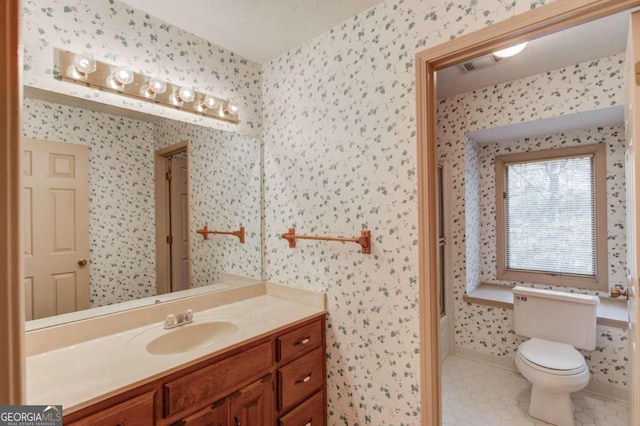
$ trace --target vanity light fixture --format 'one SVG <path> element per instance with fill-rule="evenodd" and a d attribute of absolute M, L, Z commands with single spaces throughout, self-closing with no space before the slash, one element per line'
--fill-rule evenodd
<path fill-rule="evenodd" d="M 492 53 L 495 56 L 502 59 L 514 56 L 518 54 L 524 50 L 528 43 L 529 42 L 524 42 L 517 45 L 506 48 Z"/>
<path fill-rule="evenodd" d="M 56 67 L 59 72 L 54 73 L 56 78 L 86 87 L 94 88 L 119 95 L 123 95 L 147 102 L 171 107 L 182 111 L 232 123 L 238 123 L 239 108 L 236 104 L 226 99 L 209 94 L 199 92 L 187 85 L 181 86 L 156 78 L 137 73 L 126 67 L 109 64 L 95 59 L 90 55 L 74 53 L 55 48 Z"/>

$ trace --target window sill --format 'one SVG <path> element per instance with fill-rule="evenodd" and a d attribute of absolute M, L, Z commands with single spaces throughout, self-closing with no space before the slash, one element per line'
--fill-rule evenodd
<path fill-rule="evenodd" d="M 471 293 L 463 295 L 463 300 L 468 303 L 490 306 L 506 309 L 513 309 L 513 298 L 512 287 L 504 285 L 482 283 L 475 289 Z M 602 325 L 626 329 L 628 328 L 628 317 L 626 301 L 622 298 L 616 299 L 600 296 L 600 303 L 597 308 L 597 323 Z"/>

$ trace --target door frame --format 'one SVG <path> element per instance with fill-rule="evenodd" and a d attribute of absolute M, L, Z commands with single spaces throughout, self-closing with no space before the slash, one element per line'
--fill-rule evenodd
<path fill-rule="evenodd" d="M 192 166 L 189 142 L 186 140 L 155 151 L 155 223 L 156 245 L 156 286 L 158 295 L 168 293 L 171 291 L 170 281 L 171 277 L 171 252 L 166 240 L 167 231 L 171 229 L 169 210 L 170 208 L 169 200 L 170 182 L 165 178 L 166 174 L 169 170 L 169 157 L 178 153 L 185 152 L 187 153 L 188 170 L 190 171 Z M 189 179 L 187 191 L 188 203 L 191 204 L 191 179 Z M 190 233 L 191 227 L 191 212 L 189 208 L 187 228 Z M 189 245 L 189 258 L 191 263 L 191 237 L 189 233 L 188 237 Z M 189 264 L 188 277 L 189 283 L 191 283 L 192 273 L 192 269 Z"/>
<path fill-rule="evenodd" d="M 471 33 L 417 53 L 415 57 L 416 87 L 418 205 L 418 273 L 420 324 L 421 410 L 422 425 L 441 425 L 441 381 L 439 357 L 439 332 L 437 239 L 436 183 L 438 162 L 437 141 L 437 108 L 436 71 L 479 56 L 522 42 L 549 34 L 622 11 L 640 6 L 640 0 L 556 0 L 550 3 Z"/>
<path fill-rule="evenodd" d="M 3 237 L 0 241 L 0 369 L 6 379 L 0 382 L 0 405 L 16 405 L 24 403 L 26 396 L 24 334 L 25 314 L 23 276 L 23 260 L 24 256 L 22 247 L 20 211 L 21 179 L 21 154 L 20 141 L 21 133 L 22 79 L 22 54 L 20 36 L 20 26 L 22 9 L 20 0 L 8 0 L 0 4 L 0 82 L 0 168 L 2 175 L 0 179 L 0 223 Z"/>

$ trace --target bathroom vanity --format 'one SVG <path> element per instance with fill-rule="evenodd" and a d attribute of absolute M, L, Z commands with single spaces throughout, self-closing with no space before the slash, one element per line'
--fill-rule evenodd
<path fill-rule="evenodd" d="M 83 359 L 76 364 L 69 362 L 69 384 L 61 385 L 60 393 L 37 392 L 46 379 L 34 377 L 28 390 L 30 403 L 42 403 L 47 399 L 52 404 L 63 403 L 65 425 L 119 426 L 132 425 L 184 425 L 259 426 L 268 425 L 291 426 L 317 426 L 326 424 L 325 310 L 289 299 L 285 288 L 271 286 L 272 294 L 262 294 L 206 310 L 194 309 L 194 322 L 183 329 L 163 330 L 160 322 L 35 355 L 30 358 L 33 373 L 63 357 L 84 356 L 82 345 L 94 346 L 96 361 Z M 235 325 L 231 332 L 220 334 L 216 342 L 188 351 L 188 339 L 179 340 L 201 327 L 231 322 Z M 177 347 L 156 344 L 183 331 L 187 334 L 177 335 Z M 107 356 L 100 352 L 110 350 L 114 352 Z M 95 378 L 95 386 L 90 385 L 92 374 Z M 88 393 L 82 392 L 83 385 Z"/>

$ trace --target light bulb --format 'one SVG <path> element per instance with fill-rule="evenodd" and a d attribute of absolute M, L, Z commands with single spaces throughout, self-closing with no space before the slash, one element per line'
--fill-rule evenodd
<path fill-rule="evenodd" d="M 528 42 L 523 42 L 523 43 L 507 48 L 494 52 L 493 51 L 493 55 L 498 57 L 501 58 L 506 58 L 514 56 L 522 52 L 527 45 Z"/>
<path fill-rule="evenodd" d="M 218 100 L 214 97 L 210 95 L 206 95 L 203 101 L 198 105 L 197 110 L 200 112 L 204 112 L 207 110 L 212 110 L 218 107 L 220 105 L 219 104 Z"/>
<path fill-rule="evenodd" d="M 225 110 L 225 114 L 237 114 L 238 112 L 238 107 L 234 102 L 230 101 L 229 101 Z"/>
<path fill-rule="evenodd" d="M 156 94 L 161 94 L 165 92 L 167 87 L 167 83 L 165 81 L 153 78 L 152 77 L 149 81 L 148 86 L 149 84 L 149 90 Z"/>
<path fill-rule="evenodd" d="M 178 90 L 177 96 L 181 102 L 191 102 L 194 100 L 195 94 L 194 89 L 190 87 L 184 86 Z"/>
<path fill-rule="evenodd" d="M 133 82 L 134 78 L 134 73 L 127 68 L 123 67 L 118 67 L 107 79 L 107 85 L 111 88 L 117 90 L 122 90 L 127 85 Z"/>
<path fill-rule="evenodd" d="M 155 99 L 156 95 L 161 94 L 165 92 L 167 88 L 167 83 L 161 79 L 151 78 L 148 83 L 141 88 L 140 93 L 141 95 L 146 97 L 150 99 Z"/>
<path fill-rule="evenodd" d="M 93 57 L 86 55 L 75 55 L 73 65 L 68 68 L 68 72 L 71 77 L 78 79 L 86 79 L 88 74 L 94 73 L 97 67 L 97 62 Z"/>

